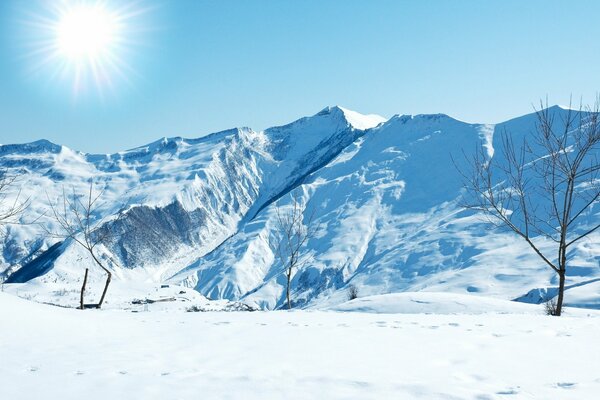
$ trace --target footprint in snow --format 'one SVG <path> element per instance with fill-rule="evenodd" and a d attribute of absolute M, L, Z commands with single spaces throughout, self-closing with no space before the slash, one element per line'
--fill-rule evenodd
<path fill-rule="evenodd" d="M 83 371 L 79 370 L 75 372 L 75 375 L 83 375 L 86 373 Z"/>
<path fill-rule="evenodd" d="M 519 394 L 519 387 L 515 388 L 510 388 L 496 392 L 496 394 L 501 395 L 514 395 Z"/>
<path fill-rule="evenodd" d="M 126 371 L 119 371 L 117 372 L 121 375 L 126 375 L 129 373 Z"/>
<path fill-rule="evenodd" d="M 570 382 L 560 382 L 556 384 L 556 388 L 557 387 L 565 389 L 570 389 L 575 387 L 576 385 L 576 383 Z"/>
<path fill-rule="evenodd" d="M 32 366 L 28 368 L 29 373 L 30 372 L 34 372 L 38 371 L 39 368 L 36 366 Z"/>
<path fill-rule="evenodd" d="M 170 372 L 163 372 L 159 375 L 163 376 L 167 376 L 170 375 Z"/>

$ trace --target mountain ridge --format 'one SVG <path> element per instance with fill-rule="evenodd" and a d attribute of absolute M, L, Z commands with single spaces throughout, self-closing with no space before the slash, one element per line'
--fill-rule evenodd
<path fill-rule="evenodd" d="M 511 299 L 519 298 L 534 289 L 552 286 L 552 276 L 505 232 L 489 231 L 483 222 L 458 207 L 463 184 L 451 158 L 460 161 L 463 150 L 486 146 L 490 157 L 498 144 L 496 130 L 508 128 L 520 135 L 536 127 L 534 112 L 496 125 L 465 123 L 444 114 L 396 115 L 385 121 L 383 117 L 365 116 L 335 105 L 291 123 L 257 132 L 249 128 L 235 128 L 195 139 L 165 138 L 130 150 L 102 156 L 80 153 L 61 146 L 59 152 L 19 154 L 0 151 L 0 166 L 26 169 L 25 195 L 38 196 L 40 187 L 56 197 L 66 182 L 83 191 L 92 177 L 107 194 L 106 205 L 97 210 L 100 216 L 115 213 L 114 202 L 128 199 L 127 219 L 106 227 L 122 233 L 122 238 L 99 248 L 99 255 L 113 269 L 117 279 L 183 283 L 210 297 L 245 301 L 251 305 L 269 309 L 281 307 L 285 283 L 271 245 L 277 234 L 274 223 L 275 209 L 289 207 L 290 192 L 298 192 L 307 212 L 315 209 L 320 235 L 306 245 L 312 261 L 295 272 L 292 282 L 294 306 L 307 307 L 341 300 L 348 285 L 359 285 L 366 296 L 408 290 L 458 291 Z M 9 277 L 45 253 L 55 244 L 42 238 L 33 227 L 11 227 L 2 246 L 4 278 Z M 58 281 L 68 285 L 80 279 L 81 267 L 90 261 L 76 246 L 66 245 L 53 261 L 54 267 L 32 280 L 39 283 Z M 576 249 L 581 264 L 595 262 L 595 256 L 585 255 L 583 249 Z M 497 259 L 491 237 L 508 253 L 505 258 Z M 525 266 L 519 276 L 510 265 L 518 255 Z M 510 272 L 490 275 L 490 263 L 495 263 Z M 578 287 L 582 304 L 591 302 L 589 293 Z M 594 268 L 575 280 L 600 276 Z M 554 106 L 550 111 L 561 117 L 565 110 Z M 32 211 L 42 213 L 45 206 L 42 200 Z M 91 279 L 102 280 L 102 274 L 95 270 Z M 506 246 L 522 249 L 523 256 Z"/>

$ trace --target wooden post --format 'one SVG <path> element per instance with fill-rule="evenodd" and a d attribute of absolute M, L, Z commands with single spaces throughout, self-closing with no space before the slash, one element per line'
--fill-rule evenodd
<path fill-rule="evenodd" d="M 88 275 L 88 268 L 86 268 L 84 278 L 83 283 L 80 294 L 80 309 L 83 310 L 84 308 L 84 295 L 87 281 Z"/>

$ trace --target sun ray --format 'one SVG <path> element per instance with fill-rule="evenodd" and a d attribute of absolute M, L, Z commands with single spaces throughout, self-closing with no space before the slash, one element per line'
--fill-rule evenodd
<path fill-rule="evenodd" d="M 151 9 L 142 7 L 139 1 L 126 1 L 112 2 L 108 0 L 49 1 L 38 14 L 28 13 L 23 22 L 29 33 L 27 57 L 33 60 L 30 72 L 37 76 L 45 74 L 50 80 L 61 85 L 70 84 L 73 96 L 77 98 L 83 94 L 93 91 L 103 98 L 106 92 L 114 92 L 118 86 L 117 82 L 131 84 L 130 75 L 137 75 L 127 59 L 136 45 L 136 21 Z"/>

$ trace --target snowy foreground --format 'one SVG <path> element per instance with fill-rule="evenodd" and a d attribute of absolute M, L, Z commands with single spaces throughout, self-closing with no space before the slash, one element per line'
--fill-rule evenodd
<path fill-rule="evenodd" d="M 0 399 L 102 399 L 435 399 L 597 399 L 600 391 L 600 312 L 568 309 L 564 318 L 545 317 L 540 306 L 448 294 L 421 293 L 374 296 L 343 304 L 327 311 L 217 312 L 187 312 L 148 308 L 147 312 L 108 310 L 80 311 L 30 302 L 7 293 L 0 293 Z M 437 314 L 423 314 L 429 310 Z"/>

